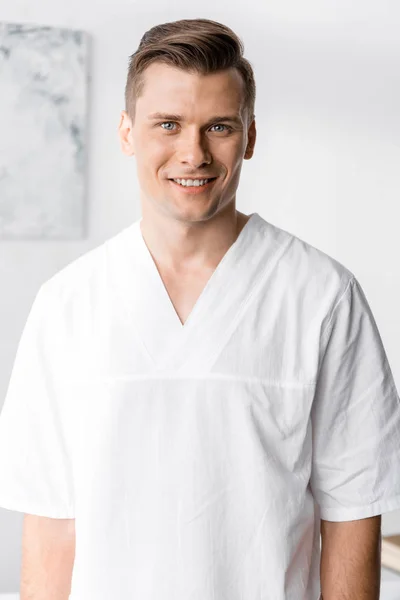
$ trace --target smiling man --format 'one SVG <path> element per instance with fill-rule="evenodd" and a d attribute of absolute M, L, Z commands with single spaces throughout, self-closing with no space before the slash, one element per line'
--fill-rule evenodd
<path fill-rule="evenodd" d="M 142 219 L 141 230 L 180 320 L 185 323 L 198 296 L 223 256 L 236 239 L 250 216 L 236 211 L 236 192 L 244 159 L 252 157 L 256 136 L 255 121 L 245 104 L 244 81 L 239 71 L 233 67 L 205 75 L 186 71 L 161 62 L 153 62 L 145 71 L 143 89 L 133 108 L 130 104 L 129 87 L 127 94 L 128 111 L 122 111 L 120 126 L 121 147 L 126 154 L 135 156 L 141 193 Z"/>
<path fill-rule="evenodd" d="M 201 236 L 216 216 L 221 219 L 220 214 L 224 214 L 225 222 L 234 222 L 236 192 L 244 159 L 252 157 L 256 136 L 255 119 L 248 115 L 248 110 L 244 103 L 244 81 L 238 70 L 232 67 L 223 71 L 206 75 L 190 72 L 158 62 L 148 65 L 144 75 L 144 87 L 141 96 L 137 99 L 132 120 L 126 111 L 122 112 L 120 130 L 122 149 L 127 155 L 135 155 L 140 188 L 144 224 L 151 220 L 153 226 L 176 222 L 178 230 L 188 230 L 190 238 Z M 161 106 L 165 109 L 161 112 L 156 110 Z"/>
<path fill-rule="evenodd" d="M 255 87 L 251 65 L 243 56 L 239 38 L 226 26 L 203 18 L 163 24 L 147 31 L 130 62 L 119 131 L 122 152 L 136 160 L 142 216 L 106 242 L 76 260 L 45 282 L 37 294 L 21 339 L 0 424 L 0 506 L 25 512 L 22 600 L 106 600 L 366 600 L 379 599 L 381 513 L 400 508 L 400 404 L 388 360 L 371 310 L 356 276 L 331 257 L 254 213 L 248 215 L 237 210 L 237 193 L 243 161 L 253 156 L 256 134 L 254 109 Z"/>

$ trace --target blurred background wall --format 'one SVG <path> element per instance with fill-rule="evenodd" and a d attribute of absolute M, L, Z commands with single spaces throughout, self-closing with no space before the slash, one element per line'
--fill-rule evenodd
<path fill-rule="evenodd" d="M 5 395 L 18 341 L 33 299 L 41 283 L 64 266 L 141 216 L 134 158 L 125 157 L 120 151 L 117 133 L 129 55 L 135 51 L 144 32 L 155 24 L 185 18 L 205 17 L 226 23 L 238 33 L 245 45 L 245 55 L 253 65 L 257 86 L 256 112 L 257 138 L 254 158 L 244 162 L 236 207 L 245 213 L 258 212 L 263 218 L 289 231 L 339 260 L 356 275 L 365 291 L 379 327 L 397 385 L 400 390 L 400 316 L 400 239 L 399 232 L 400 202 L 400 94 L 399 67 L 400 45 L 400 4 L 394 0 L 329 0 L 273 0 L 262 2 L 251 0 L 242 8 L 224 0 L 189 6 L 187 2 L 152 2 L 76 0 L 0 0 L 0 21 L 27 23 L 82 29 L 90 35 L 90 80 L 87 164 L 86 239 L 65 241 L 0 241 L 0 409 Z M 0 593 L 19 590 L 22 514 L 0 509 Z M 400 510 L 383 515 L 383 534 L 400 533 Z M 383 578 L 397 578 L 392 572 L 383 571 Z"/>

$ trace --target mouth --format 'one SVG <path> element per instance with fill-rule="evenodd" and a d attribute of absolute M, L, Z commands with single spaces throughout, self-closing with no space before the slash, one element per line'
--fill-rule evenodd
<path fill-rule="evenodd" d="M 193 186 L 184 186 L 178 183 L 172 179 L 169 179 L 170 183 L 180 190 L 181 192 L 189 194 L 199 194 L 204 192 L 210 189 L 213 185 L 217 178 L 216 176 L 212 178 L 207 178 L 208 180 L 206 184 L 196 186 L 192 185 Z"/>

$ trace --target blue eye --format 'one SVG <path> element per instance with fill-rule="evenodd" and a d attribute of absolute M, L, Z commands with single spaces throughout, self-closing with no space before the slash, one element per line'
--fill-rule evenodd
<path fill-rule="evenodd" d="M 173 122 L 165 122 L 161 123 L 161 125 L 167 124 L 171 124 Z M 167 130 L 170 131 L 170 130 L 171 129 Z"/>
<path fill-rule="evenodd" d="M 217 124 L 211 127 L 223 127 L 227 130 L 232 130 L 232 128 L 231 127 L 224 124 Z M 168 124 L 176 124 L 173 122 L 163 122 L 158 124 L 162 126 Z M 163 127 L 166 131 L 174 131 L 171 128 L 167 129 Z"/>
<path fill-rule="evenodd" d="M 226 128 L 227 126 L 223 124 L 217 124 L 211 127 L 224 127 Z"/>

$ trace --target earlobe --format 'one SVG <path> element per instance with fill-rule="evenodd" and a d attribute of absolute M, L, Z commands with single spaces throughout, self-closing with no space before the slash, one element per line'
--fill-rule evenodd
<path fill-rule="evenodd" d="M 244 156 L 244 159 L 250 159 L 252 157 L 254 148 L 252 146 L 248 146 L 246 149 Z"/>
<path fill-rule="evenodd" d="M 245 159 L 249 159 L 253 156 L 255 143 L 256 139 L 256 133 L 255 120 L 253 120 L 249 128 L 248 133 L 248 143 L 244 156 Z"/>
<path fill-rule="evenodd" d="M 125 155 L 130 156 L 134 155 L 134 151 L 132 147 L 132 144 L 124 139 L 121 139 L 121 147 L 122 151 Z"/>
<path fill-rule="evenodd" d="M 130 137 L 131 130 L 130 130 L 129 126 L 124 126 L 124 121 L 127 116 L 125 111 L 122 111 L 118 128 L 118 132 L 119 134 L 121 147 L 122 151 L 125 155 L 130 156 L 134 154 Z"/>

